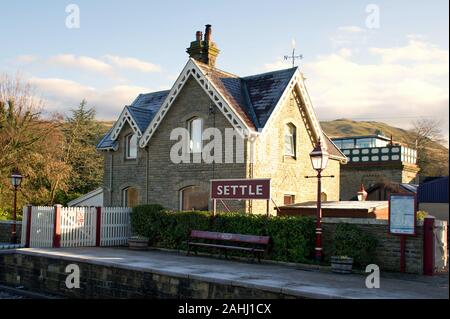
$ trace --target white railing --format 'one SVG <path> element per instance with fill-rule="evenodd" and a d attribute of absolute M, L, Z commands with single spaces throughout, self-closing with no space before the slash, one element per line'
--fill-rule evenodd
<path fill-rule="evenodd" d="M 36 248 L 55 247 L 112 246 L 116 246 L 125 245 L 131 234 L 130 216 L 132 209 L 127 207 L 63 207 L 57 205 L 52 207 L 34 206 L 25 206 L 23 210 L 23 215 L 21 241 L 22 245 Z M 31 226 L 28 228 L 29 220 L 29 208 L 31 208 Z M 100 231 L 99 235 L 96 231 Z"/>
<path fill-rule="evenodd" d="M 96 242 L 96 211 L 94 207 L 63 207 L 61 210 L 61 247 L 91 246 L 95 246 Z"/>
<path fill-rule="evenodd" d="M 127 239 L 130 237 L 131 233 L 130 216 L 131 212 L 131 208 L 117 207 L 103 207 L 101 214 L 101 227 L 100 246 L 114 246 L 123 245 L 127 243 Z"/>
<path fill-rule="evenodd" d="M 53 243 L 54 216 L 54 207 L 50 206 L 33 206 L 32 209 L 31 219 L 30 244 L 31 247 L 52 247 Z M 22 224 L 22 229 L 26 229 L 26 225 Z"/>

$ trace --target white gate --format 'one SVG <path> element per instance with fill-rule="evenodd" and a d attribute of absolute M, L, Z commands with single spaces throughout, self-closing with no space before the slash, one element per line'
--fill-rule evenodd
<path fill-rule="evenodd" d="M 61 247 L 91 246 L 95 246 L 96 242 L 96 211 L 94 207 L 63 207 L 61 210 Z"/>
<path fill-rule="evenodd" d="M 130 216 L 132 209 L 125 207 L 102 207 L 101 218 L 101 229 L 100 246 L 114 246 L 123 245 L 127 243 L 127 239 L 131 236 Z"/>
<path fill-rule="evenodd" d="M 32 212 L 30 236 L 30 247 L 52 247 L 53 243 L 54 214 L 54 207 L 50 206 L 32 206 Z M 26 230 L 26 225 L 22 224 L 22 231 Z"/>

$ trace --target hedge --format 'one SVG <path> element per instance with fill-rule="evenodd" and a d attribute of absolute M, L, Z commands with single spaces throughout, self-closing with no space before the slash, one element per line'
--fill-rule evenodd
<path fill-rule="evenodd" d="M 165 248 L 185 250 L 190 230 L 202 230 L 222 232 L 270 236 L 272 240 L 271 250 L 267 258 L 280 261 L 295 262 L 306 262 L 310 261 L 314 251 L 314 242 L 315 236 L 314 219 L 310 217 L 267 217 L 263 215 L 250 215 L 239 213 L 230 213 L 218 214 L 213 218 L 209 212 L 195 211 L 176 212 L 165 210 L 161 205 L 142 205 L 133 208 L 131 219 L 133 234 L 148 237 L 150 246 Z"/>
<path fill-rule="evenodd" d="M 363 268 L 369 264 L 373 263 L 375 261 L 377 241 L 375 237 L 365 232 L 357 226 L 352 224 L 338 223 L 332 237 L 332 255 L 341 256 L 348 256 L 354 258 L 354 263 L 357 268 Z"/>

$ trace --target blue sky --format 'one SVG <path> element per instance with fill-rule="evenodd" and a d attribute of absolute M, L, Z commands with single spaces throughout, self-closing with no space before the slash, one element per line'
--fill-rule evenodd
<path fill-rule="evenodd" d="M 407 128 L 414 116 L 448 118 L 448 1 L 261 1 L 245 0 L 211 1 L 45 1 L 36 1 L 0 1 L 0 36 L 2 43 L 0 54 L 0 73 L 20 74 L 35 85 L 39 94 L 48 101 L 46 112 L 63 112 L 74 106 L 84 97 L 96 107 L 99 118 L 114 119 L 124 105 L 131 103 L 137 93 L 166 89 L 170 87 L 187 60 L 185 50 L 193 39 L 196 30 L 204 31 L 204 24 L 213 24 L 213 39 L 221 50 L 217 67 L 239 75 L 247 75 L 291 66 L 282 60 L 282 56 L 290 52 L 292 39 L 296 39 L 296 50 L 305 56 L 299 64 L 305 74 L 311 97 L 320 120 L 346 117 L 381 120 Z M 67 4 L 77 4 L 80 10 L 80 29 L 68 29 L 65 24 Z M 375 4 L 379 10 L 379 28 L 370 28 L 366 23 L 369 14 L 366 10 L 368 4 Z M 448 120 L 443 127 L 448 133 Z"/>

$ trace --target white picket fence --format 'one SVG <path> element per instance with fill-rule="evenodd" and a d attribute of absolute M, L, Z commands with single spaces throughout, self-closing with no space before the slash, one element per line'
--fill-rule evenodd
<path fill-rule="evenodd" d="M 121 207 L 103 207 L 101 213 L 101 231 L 100 246 L 114 246 L 123 245 L 127 243 L 127 239 L 131 236 L 130 217 L 131 213 L 131 208 Z"/>
<path fill-rule="evenodd" d="M 100 225 L 97 225 L 97 207 L 60 207 L 59 233 L 60 239 L 55 240 L 55 220 L 56 207 L 33 206 L 31 209 L 31 225 L 29 233 L 29 247 L 54 247 L 56 240 L 59 247 L 77 247 L 96 246 L 98 243 L 101 246 L 116 246 L 125 245 L 128 239 L 131 235 L 131 229 L 130 220 L 131 208 L 125 207 L 101 207 L 100 221 Z M 26 245 L 27 240 L 28 218 L 28 208 L 26 205 L 23 210 L 23 215 L 21 241 L 22 245 Z M 97 233 L 97 229 L 100 229 L 100 237 L 98 242 Z"/>

